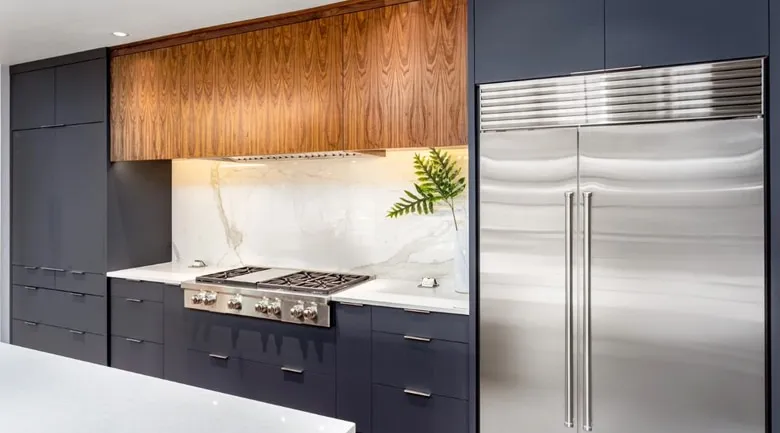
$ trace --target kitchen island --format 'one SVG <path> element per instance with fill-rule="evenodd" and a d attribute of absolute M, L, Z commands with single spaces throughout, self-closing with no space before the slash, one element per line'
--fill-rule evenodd
<path fill-rule="evenodd" d="M 256 432 L 269 433 L 355 433 L 354 424 L 348 422 L 149 377 L 6 344 L 0 344 L 0 432 L 44 433 L 123 432 L 166 433 L 180 431 L 191 433 L 240 433 Z"/>

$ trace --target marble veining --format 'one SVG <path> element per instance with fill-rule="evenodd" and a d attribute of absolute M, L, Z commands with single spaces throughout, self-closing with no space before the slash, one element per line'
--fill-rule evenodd
<path fill-rule="evenodd" d="M 409 215 L 396 219 L 386 219 L 386 212 L 415 179 L 412 164 L 413 151 L 389 151 L 386 157 L 367 157 L 315 160 L 267 161 L 244 163 L 208 160 L 178 160 L 173 162 L 172 207 L 173 215 L 173 261 L 186 263 L 199 258 L 214 266 L 233 264 L 258 264 L 266 266 L 315 269 L 372 274 L 382 278 L 417 279 L 423 276 L 448 277 L 453 274 L 455 229 L 452 216 L 446 207 L 428 216 Z M 464 148 L 449 151 L 462 163 L 465 176 L 467 152 Z M 459 224 L 465 224 L 465 202 L 460 202 L 458 214 Z"/>

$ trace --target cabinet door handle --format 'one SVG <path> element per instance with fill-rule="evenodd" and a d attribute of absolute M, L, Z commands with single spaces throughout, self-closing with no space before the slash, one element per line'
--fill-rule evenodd
<path fill-rule="evenodd" d="M 34 322 L 24 321 L 23 323 L 28 326 L 37 326 L 38 324 Z"/>
<path fill-rule="evenodd" d="M 39 268 L 35 266 L 24 266 L 24 269 L 27 270 L 36 270 Z"/>
<path fill-rule="evenodd" d="M 405 340 L 409 340 L 421 342 L 429 342 L 432 340 L 429 338 L 419 337 L 407 335 L 403 335 L 405 336 L 403 337 Z"/>
<path fill-rule="evenodd" d="M 57 128 L 66 126 L 66 124 L 52 124 L 50 125 L 45 125 L 39 127 L 42 129 Z"/>
<path fill-rule="evenodd" d="M 288 372 L 298 374 L 303 374 L 305 370 L 301 369 L 297 369 L 286 367 L 281 367 L 281 370 L 285 372 Z"/>
<path fill-rule="evenodd" d="M 85 297 L 85 294 L 81 293 L 71 292 L 69 292 L 70 295 L 74 297 Z"/>
<path fill-rule="evenodd" d="M 215 354 L 209 354 L 209 357 L 215 359 L 224 360 L 228 360 L 229 358 L 228 356 Z"/>
<path fill-rule="evenodd" d="M 133 298 L 127 298 L 125 299 L 127 302 L 138 303 L 142 303 L 143 301 L 144 300 Z"/>
<path fill-rule="evenodd" d="M 138 344 L 143 343 L 143 340 L 131 338 L 125 338 L 125 340 L 129 342 Z"/>
<path fill-rule="evenodd" d="M 84 331 L 72 330 L 67 330 L 72 334 L 79 335 L 83 335 L 85 333 Z"/>
<path fill-rule="evenodd" d="M 71 274 L 78 275 L 85 275 L 85 273 L 84 271 L 70 270 Z"/>
<path fill-rule="evenodd" d="M 64 269 L 48 267 L 40 267 L 40 269 L 45 271 L 60 272 L 65 272 L 65 270 Z"/>
<path fill-rule="evenodd" d="M 421 314 L 430 314 L 430 311 L 425 310 L 411 309 L 404 309 L 404 311 L 412 313 Z"/>
<path fill-rule="evenodd" d="M 39 290 L 38 289 L 38 288 L 30 286 L 24 286 L 26 290 L 33 291 Z"/>
<path fill-rule="evenodd" d="M 420 397 L 429 398 L 431 397 L 431 394 L 413 390 L 408 389 L 404 389 L 404 393 L 411 395 Z"/>

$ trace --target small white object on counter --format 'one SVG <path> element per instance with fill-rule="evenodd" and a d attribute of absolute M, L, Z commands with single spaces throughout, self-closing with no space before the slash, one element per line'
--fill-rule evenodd
<path fill-rule="evenodd" d="M 216 266 L 210 266 L 194 268 L 190 267 L 191 263 L 169 262 L 158 264 L 109 272 L 106 274 L 110 278 L 120 278 L 124 279 L 155 282 L 167 284 L 178 285 L 185 281 L 193 280 L 198 276 L 224 271 L 241 266 L 242 265 Z"/>
<path fill-rule="evenodd" d="M 376 279 L 361 284 L 355 287 L 334 294 L 331 299 L 336 302 L 347 302 L 394 308 L 414 309 L 435 312 L 469 315 L 469 296 L 465 294 L 459 294 L 454 291 L 454 282 L 446 280 L 440 281 L 439 287 L 433 288 L 418 287 L 419 282 L 403 280 L 385 279 Z"/>
<path fill-rule="evenodd" d="M 73 433 L 96 432 L 127 433 L 165 433 L 176 432 L 199 433 L 241 433 L 252 432 L 275 433 L 355 433 L 355 427 L 353 423 L 184 385 L 23 348 L 0 343 L 0 431 L 32 433 Z"/>

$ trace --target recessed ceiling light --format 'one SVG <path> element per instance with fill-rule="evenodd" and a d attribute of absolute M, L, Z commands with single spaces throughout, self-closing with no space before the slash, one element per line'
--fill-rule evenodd
<path fill-rule="evenodd" d="M 117 37 L 127 37 L 129 33 L 121 32 L 116 31 L 118 32 L 113 32 L 113 35 Z"/>

